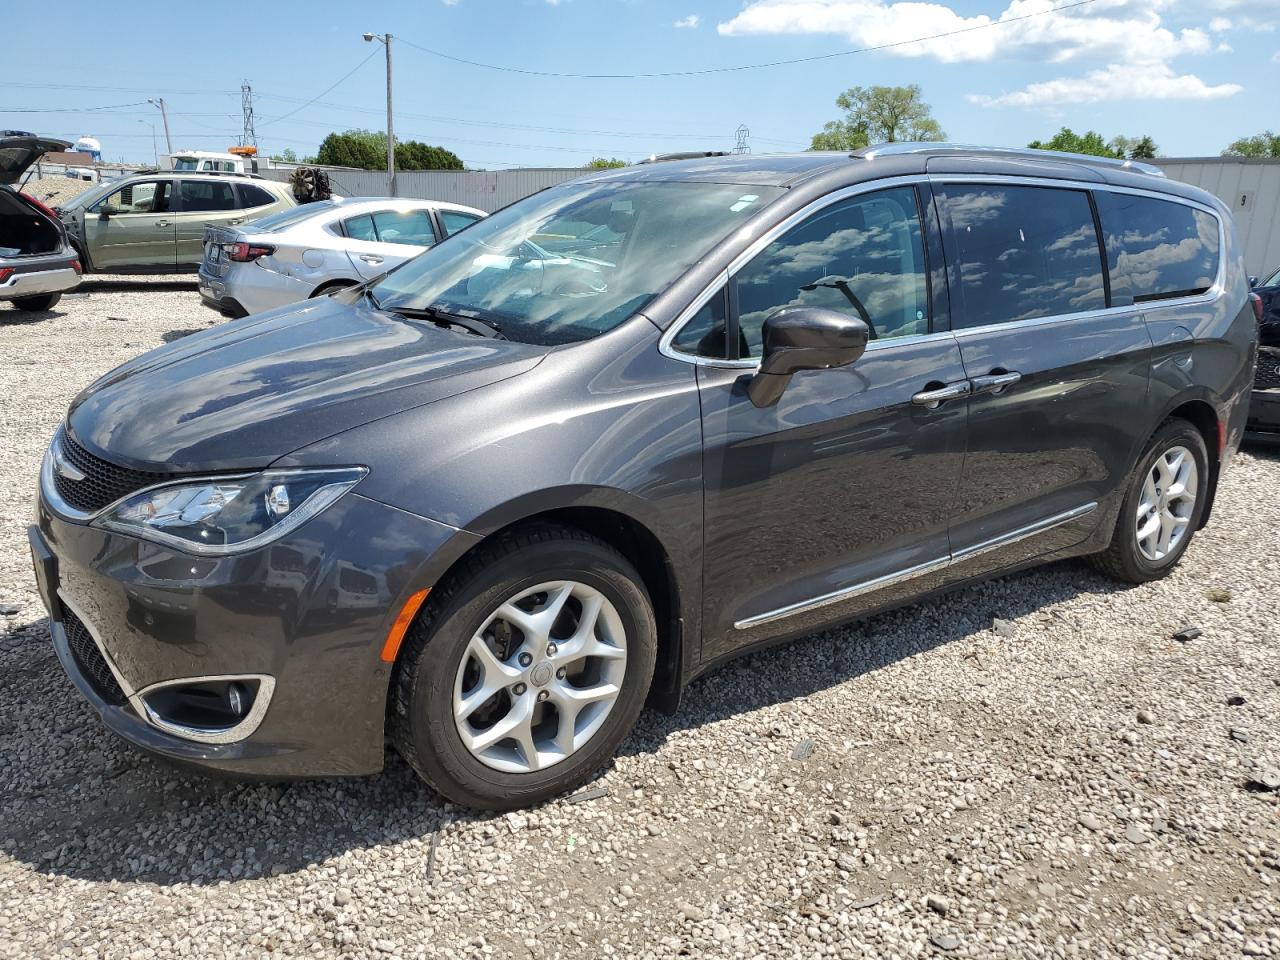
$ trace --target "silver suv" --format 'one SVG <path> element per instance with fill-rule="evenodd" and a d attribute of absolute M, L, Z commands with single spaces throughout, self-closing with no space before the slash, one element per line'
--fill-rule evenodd
<path fill-rule="evenodd" d="M 44 311 L 55 305 L 63 292 L 79 285 L 81 267 L 56 214 L 38 201 L 19 192 L 16 186 L 27 169 L 46 152 L 67 149 L 69 142 L 17 131 L 0 131 L 0 301 L 9 301 L 22 311 Z"/>

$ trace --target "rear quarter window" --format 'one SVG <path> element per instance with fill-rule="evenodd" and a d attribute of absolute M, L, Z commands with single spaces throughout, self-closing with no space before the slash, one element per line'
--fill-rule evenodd
<path fill-rule="evenodd" d="M 251 208 L 275 203 L 277 198 L 266 190 L 253 184 L 237 184 L 241 199 L 241 206 L 245 208 Z"/>
<path fill-rule="evenodd" d="M 1219 225 L 1216 217 L 1202 210 L 1175 201 L 1101 190 L 1095 192 L 1106 247 L 1114 303 L 1155 301 L 1203 293 L 1214 284 L 1219 268 Z"/>

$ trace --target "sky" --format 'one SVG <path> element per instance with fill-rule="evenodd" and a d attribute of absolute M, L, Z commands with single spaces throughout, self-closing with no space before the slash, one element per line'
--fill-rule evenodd
<path fill-rule="evenodd" d="M 0 126 L 68 138 L 92 134 L 103 143 L 104 159 L 146 163 L 165 148 L 159 112 L 146 99 L 164 97 L 175 149 L 222 150 L 239 141 L 242 81 L 252 85 L 259 149 L 313 154 L 327 132 L 357 127 L 385 130 L 386 63 L 382 43 L 363 41 L 365 31 L 392 35 L 395 135 L 447 147 L 471 167 L 580 166 L 598 155 L 632 161 L 677 150 L 733 150 L 742 125 L 753 153 L 804 149 L 826 121 L 839 118 L 834 98 L 849 86 L 918 84 L 950 141 L 1011 147 L 1051 136 L 1059 127 L 1154 138 L 1164 156 L 1215 156 L 1235 138 L 1280 127 L 1280 0 L 715 0 L 438 0 L 187 5 L 60 0 L 57 44 L 47 36 L 47 17 L 5 15 L 5 68 L 0 74 Z"/>

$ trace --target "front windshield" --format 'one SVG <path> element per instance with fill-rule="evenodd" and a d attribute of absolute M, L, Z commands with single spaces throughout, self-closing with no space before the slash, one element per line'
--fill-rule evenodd
<path fill-rule="evenodd" d="M 497 326 L 507 338 L 529 343 L 560 344 L 585 340 L 611 330 L 635 313 L 783 190 L 777 187 L 684 182 L 620 180 L 591 183 L 570 183 L 535 194 L 467 228 L 390 273 L 370 289 L 379 308 L 391 311 L 431 310 L 481 319 Z"/>
<path fill-rule="evenodd" d="M 174 159 L 173 169 L 177 171 L 193 171 L 198 170 L 198 160 L 191 158 Z"/>

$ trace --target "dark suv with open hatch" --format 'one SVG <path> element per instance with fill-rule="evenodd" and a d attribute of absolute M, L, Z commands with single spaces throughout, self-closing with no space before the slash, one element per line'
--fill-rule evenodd
<path fill-rule="evenodd" d="M 502 809 L 533 803 L 580 784 L 614 753 L 646 702 L 674 710 L 689 679 L 737 654 L 991 575 L 1078 554 L 1127 583 L 1164 577 L 1208 519 L 1219 479 L 1242 439 L 1258 330 L 1230 214 L 1213 196 L 1133 163 L 928 144 L 837 154 L 713 157 L 640 166 L 583 177 L 517 202 L 364 286 L 219 326 L 135 358 L 76 396 L 44 462 L 31 544 L 59 658 L 75 684 L 117 734 L 154 753 L 234 774 L 363 775 L 382 768 L 386 738 L 428 782 L 461 804 Z"/>

